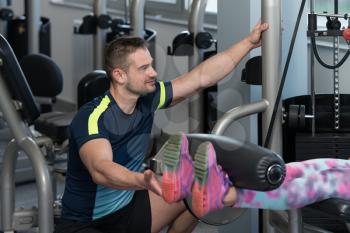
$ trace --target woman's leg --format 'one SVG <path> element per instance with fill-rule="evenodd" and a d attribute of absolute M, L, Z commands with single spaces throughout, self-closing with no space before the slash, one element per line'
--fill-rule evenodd
<path fill-rule="evenodd" d="M 286 164 L 286 177 L 282 185 L 273 191 L 263 192 L 243 189 L 229 188 L 230 182 L 227 176 L 216 163 L 216 156 L 214 148 L 209 141 L 200 145 L 195 156 L 195 178 L 192 193 L 194 211 L 199 217 L 209 212 L 227 205 L 235 207 L 271 209 L 282 210 L 301 207 L 325 199 L 335 197 L 350 200 L 350 161 L 337 159 L 316 159 Z M 170 140 L 169 149 L 165 156 L 167 161 L 164 171 L 170 177 L 176 178 L 163 183 L 163 198 L 170 203 L 176 202 L 187 196 L 189 192 L 188 188 L 193 181 L 192 168 L 192 163 L 187 148 L 188 144 L 184 135 L 178 135 L 174 140 Z M 167 180 L 167 175 L 163 176 L 163 182 Z"/>
<path fill-rule="evenodd" d="M 267 192 L 263 192 L 241 189 L 236 189 L 236 201 L 233 207 L 270 209 L 279 210 L 298 208 L 323 200 L 330 198 L 340 198 L 350 200 L 350 160 L 328 159 L 315 159 L 301 162 L 295 162 L 286 164 L 287 171 L 285 180 L 280 187 L 272 191 Z M 233 195 L 229 191 L 228 195 Z"/>

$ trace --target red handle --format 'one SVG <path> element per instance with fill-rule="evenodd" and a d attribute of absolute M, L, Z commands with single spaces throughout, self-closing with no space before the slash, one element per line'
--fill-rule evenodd
<path fill-rule="evenodd" d="M 343 38 L 348 41 L 350 40 L 350 28 L 346 28 L 343 32 Z"/>

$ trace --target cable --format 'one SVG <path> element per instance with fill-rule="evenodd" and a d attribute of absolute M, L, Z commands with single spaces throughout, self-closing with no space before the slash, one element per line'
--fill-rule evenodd
<path fill-rule="evenodd" d="M 313 49 L 314 54 L 318 62 L 324 67 L 330 69 L 334 69 L 338 68 L 343 65 L 345 61 L 346 61 L 350 54 L 350 49 L 348 49 L 346 53 L 342 59 L 335 65 L 329 65 L 324 62 L 320 57 L 318 53 L 316 43 L 315 36 L 311 36 L 311 42 Z"/>
<path fill-rule="evenodd" d="M 295 42 L 298 30 L 300 23 L 306 0 L 302 0 L 297 19 L 294 29 L 292 38 L 287 57 L 283 72 L 283 73 L 279 87 L 277 97 L 274 106 L 273 111 L 270 122 L 266 138 L 265 139 L 264 147 L 266 148 L 269 146 L 272 133 L 273 127 L 275 121 L 279 103 L 280 101 L 286 77 L 290 62 Z"/>

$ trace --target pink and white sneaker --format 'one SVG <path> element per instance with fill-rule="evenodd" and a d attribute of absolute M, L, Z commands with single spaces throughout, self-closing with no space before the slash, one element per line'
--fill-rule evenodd
<path fill-rule="evenodd" d="M 193 166 L 193 162 L 188 149 L 188 141 L 186 135 L 182 133 L 177 135 L 172 135 L 166 143 L 167 143 L 164 148 L 163 171 L 162 184 L 162 195 L 164 199 L 167 203 L 172 203 L 177 202 L 185 198 L 190 195 L 193 182 L 194 178 Z"/>
<path fill-rule="evenodd" d="M 194 167 L 195 169 L 195 179 L 194 184 L 192 190 L 192 204 L 193 212 L 198 216 L 196 217 L 201 217 L 210 212 L 215 210 L 222 209 L 224 206 L 223 201 L 231 183 L 228 176 L 216 162 L 216 154 L 213 145 L 209 142 L 203 142 L 198 148 L 195 157 Z"/>

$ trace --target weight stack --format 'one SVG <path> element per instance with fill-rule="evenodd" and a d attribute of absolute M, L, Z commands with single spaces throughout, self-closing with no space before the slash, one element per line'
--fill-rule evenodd
<path fill-rule="evenodd" d="M 28 38 L 27 21 L 25 16 L 21 16 L 8 22 L 8 26 L 7 30 L 8 40 L 18 60 L 21 60 L 24 56 L 28 55 Z M 41 22 L 39 34 L 39 52 L 48 56 L 51 56 L 51 24 L 49 19 L 41 16 Z"/>
<path fill-rule="evenodd" d="M 319 158 L 348 158 L 350 155 L 350 94 L 344 94 L 340 95 L 340 128 L 337 130 L 334 129 L 334 96 L 331 94 L 320 94 L 315 96 L 316 107 L 315 110 L 315 134 L 312 136 L 312 119 L 298 119 L 298 122 L 302 121 L 306 123 L 301 127 L 300 127 L 292 129 L 288 123 L 290 121 L 287 115 L 283 126 L 283 156 L 285 161 L 288 162 Z M 288 116 L 290 112 L 289 106 L 296 105 L 305 106 L 305 115 L 312 115 L 311 102 L 311 95 L 303 95 L 290 98 L 283 101 L 283 106 Z"/>
<path fill-rule="evenodd" d="M 333 158 L 348 159 L 350 156 L 350 134 L 345 133 L 341 134 L 323 133 L 318 133 L 313 136 L 307 133 L 297 133 L 295 141 L 295 155 L 296 161 L 301 161 L 310 159 L 323 158 Z"/>

